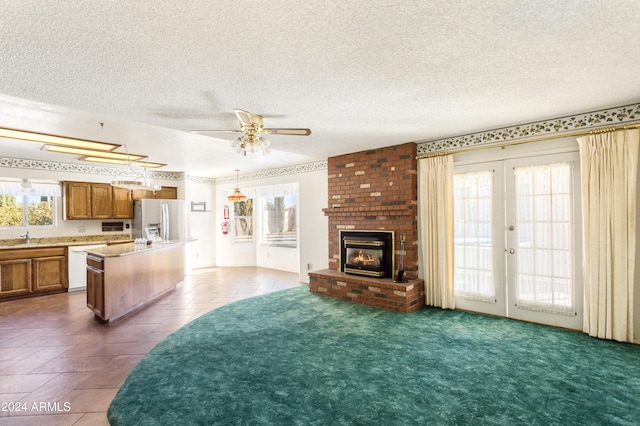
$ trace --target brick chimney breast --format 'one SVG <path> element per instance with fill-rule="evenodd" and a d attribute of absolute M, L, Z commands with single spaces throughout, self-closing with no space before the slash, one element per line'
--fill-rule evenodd
<path fill-rule="evenodd" d="M 400 240 L 404 234 L 405 240 L 405 253 L 404 264 L 405 276 L 409 279 L 417 279 L 418 265 L 417 204 L 417 146 L 414 142 L 328 158 L 328 208 L 323 209 L 329 221 L 329 269 L 340 269 L 338 258 L 340 253 L 339 230 L 349 229 L 360 230 L 385 230 L 394 231 L 395 237 L 396 264 L 393 272 L 398 270 Z M 353 173 L 342 173 L 347 169 L 354 169 Z"/>

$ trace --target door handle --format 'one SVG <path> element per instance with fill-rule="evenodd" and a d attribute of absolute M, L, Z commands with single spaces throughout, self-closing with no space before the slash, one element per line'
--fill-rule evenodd
<path fill-rule="evenodd" d="M 509 254 L 515 254 L 515 249 L 511 248 L 510 250 L 509 248 Z"/>

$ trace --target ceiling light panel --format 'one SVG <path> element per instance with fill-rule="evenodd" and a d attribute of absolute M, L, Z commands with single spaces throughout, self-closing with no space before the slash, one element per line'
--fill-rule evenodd
<path fill-rule="evenodd" d="M 150 162 L 144 161 L 132 161 L 122 160 L 107 158 L 102 158 L 89 156 L 80 158 L 81 161 L 97 162 L 111 164 L 129 165 L 130 164 L 134 166 L 149 168 L 157 168 L 166 166 L 168 164 Z"/>
<path fill-rule="evenodd" d="M 134 161 L 146 158 L 146 156 L 134 154 L 113 152 L 109 151 L 97 151 L 88 149 L 60 146 L 47 146 L 46 148 L 48 151 L 92 157 L 101 158 L 114 159 L 126 161 Z"/>
<path fill-rule="evenodd" d="M 26 131 L 4 128 L 0 128 L 0 137 L 41 143 L 51 145 L 72 147 L 102 151 L 111 151 L 121 146 L 122 145 L 72 138 Z"/>

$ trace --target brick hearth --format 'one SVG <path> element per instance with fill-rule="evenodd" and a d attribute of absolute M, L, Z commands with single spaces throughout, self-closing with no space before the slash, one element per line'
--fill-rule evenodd
<path fill-rule="evenodd" d="M 328 269 L 309 273 L 310 279 L 310 292 L 367 305 L 404 313 L 408 313 L 424 306 L 424 280 L 411 280 L 406 283 L 394 283 L 392 279 L 373 279 L 365 277 L 345 274 L 331 269 Z"/>
<path fill-rule="evenodd" d="M 329 232 L 329 270 L 310 272 L 310 291 L 403 312 L 410 310 L 394 308 L 387 302 L 397 297 L 406 297 L 401 304 L 406 307 L 408 302 L 412 310 L 423 305 L 424 301 L 417 302 L 412 299 L 414 290 L 423 295 L 424 286 L 418 278 L 417 193 L 416 143 L 404 144 L 328 158 L 328 208 L 322 209 L 328 218 Z M 340 247 L 339 230 L 376 230 L 395 231 L 395 255 L 394 274 L 397 270 L 400 257 L 400 238 L 405 235 L 405 253 L 404 264 L 405 276 L 414 287 L 410 290 L 400 288 L 390 277 L 380 279 L 376 278 L 358 277 L 340 272 Z M 386 301 L 377 300 L 365 292 L 385 294 Z"/>

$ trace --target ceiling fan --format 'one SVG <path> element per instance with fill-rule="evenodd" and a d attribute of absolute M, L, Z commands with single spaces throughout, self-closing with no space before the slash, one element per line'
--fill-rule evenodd
<path fill-rule="evenodd" d="M 263 135 L 270 135 L 268 134 L 281 135 L 306 136 L 311 135 L 311 130 L 307 128 L 265 128 L 262 115 L 255 114 L 239 109 L 233 109 L 240 123 L 240 130 L 190 130 L 191 133 L 201 134 L 205 135 L 213 133 L 240 133 L 241 135 L 236 140 L 232 141 L 232 145 L 237 152 L 244 155 L 260 151 L 265 155 L 269 153 L 271 143 L 268 139 L 263 139 Z"/>

